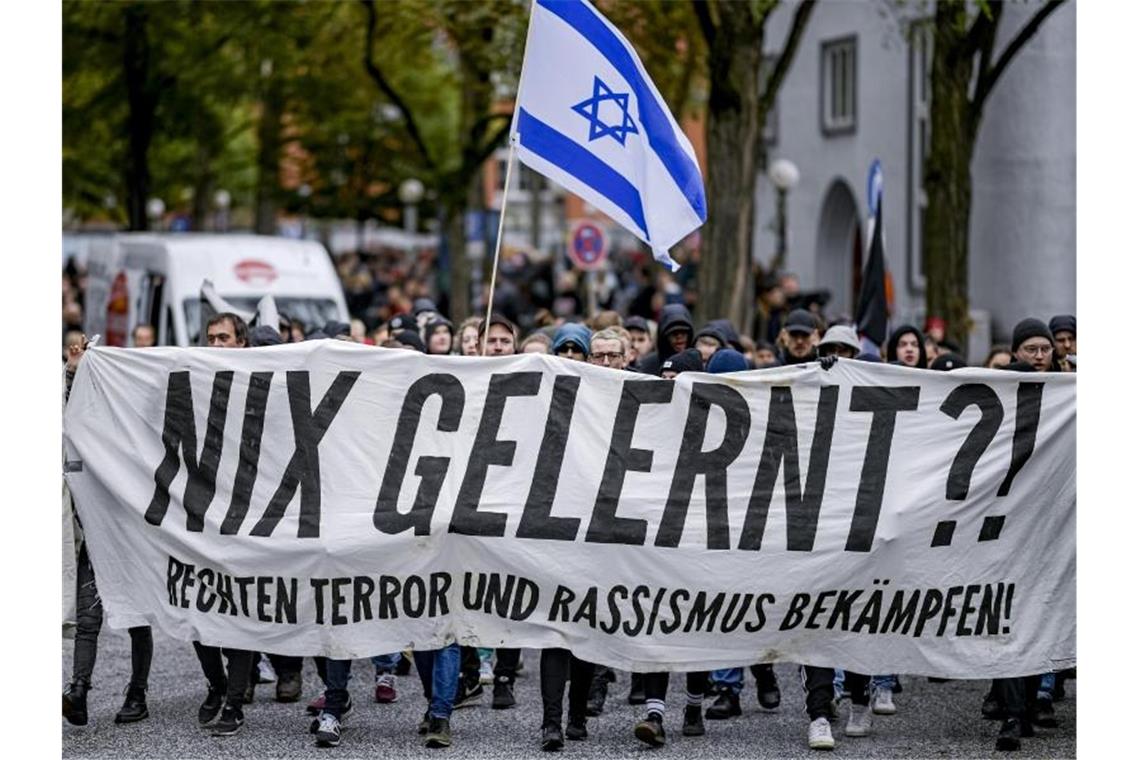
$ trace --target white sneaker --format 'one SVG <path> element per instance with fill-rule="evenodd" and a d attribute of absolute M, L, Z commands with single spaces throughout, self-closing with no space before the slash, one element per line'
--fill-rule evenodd
<path fill-rule="evenodd" d="M 869 705 L 860 705 L 852 704 L 851 707 L 848 721 L 845 728 L 845 735 L 852 737 L 865 737 L 871 734 L 872 712 Z"/>
<path fill-rule="evenodd" d="M 834 749 L 835 743 L 831 733 L 831 729 L 829 721 L 823 716 L 812 721 L 809 726 L 808 738 L 809 748 L 819 750 L 830 750 Z"/>
<path fill-rule="evenodd" d="M 493 663 L 489 660 L 481 661 L 480 668 L 480 683 L 486 685 L 493 684 L 494 680 Z"/>
<path fill-rule="evenodd" d="M 316 740 L 317 746 L 326 747 L 335 747 L 339 745 L 341 738 L 341 730 L 340 721 L 335 717 L 327 713 L 322 712 L 317 721 L 317 730 L 313 732 L 316 736 Z"/>
<path fill-rule="evenodd" d="M 872 710 L 875 715 L 896 715 L 897 709 L 893 701 L 893 694 L 891 688 L 880 688 L 874 690 Z"/>

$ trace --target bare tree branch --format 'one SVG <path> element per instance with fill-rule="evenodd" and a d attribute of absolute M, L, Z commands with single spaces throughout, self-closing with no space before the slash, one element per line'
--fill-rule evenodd
<path fill-rule="evenodd" d="M 794 17 L 783 48 L 766 82 L 759 103 L 759 109 L 762 120 L 770 110 L 775 100 L 776 95 L 794 59 L 807 24 L 816 5 L 816 0 L 801 0 L 796 9 Z"/>
<path fill-rule="evenodd" d="M 413 115 L 405 102 L 391 86 L 374 61 L 374 35 L 377 22 L 377 15 L 373 0 L 360 0 L 367 12 L 367 26 L 365 32 L 365 48 L 363 61 L 366 71 L 377 87 L 381 90 L 403 115 L 408 133 L 428 167 L 434 171 L 437 167 L 422 137 Z"/>
<path fill-rule="evenodd" d="M 1030 20 L 1006 47 L 992 68 L 987 67 L 979 72 L 978 82 L 972 101 L 972 106 L 975 111 L 980 113 L 985 100 L 992 91 L 998 80 L 1018 52 L 1033 36 L 1048 16 L 1060 7 L 1066 0 L 1049 0 Z"/>

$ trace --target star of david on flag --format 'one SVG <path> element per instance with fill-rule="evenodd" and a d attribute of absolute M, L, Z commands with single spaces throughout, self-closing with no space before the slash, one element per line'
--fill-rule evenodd
<path fill-rule="evenodd" d="M 592 141 L 608 135 L 615 139 L 624 147 L 626 133 L 638 134 L 634 123 L 628 112 L 628 93 L 616 94 L 595 75 L 593 96 L 573 106 L 573 110 L 589 120 L 590 124 L 589 140 Z M 605 101 L 615 102 L 621 110 L 621 125 L 608 126 L 599 116 L 599 110 Z"/>
<path fill-rule="evenodd" d="M 707 213 L 703 181 L 692 145 L 679 127 L 628 40 L 586 0 L 534 0 L 511 138 L 520 161 L 582 197 L 649 245 L 657 260 L 675 270 L 679 267 L 667 253 L 670 248 L 706 221 Z"/>

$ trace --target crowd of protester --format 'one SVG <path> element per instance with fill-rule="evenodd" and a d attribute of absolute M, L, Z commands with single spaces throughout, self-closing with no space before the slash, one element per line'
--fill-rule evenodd
<path fill-rule="evenodd" d="M 794 274 L 762 279 L 751 334 L 741 334 L 727 318 L 696 325 L 686 303 L 693 293 L 684 276 L 675 279 L 635 263 L 617 277 L 602 303 L 610 307 L 585 320 L 573 278 L 541 280 L 556 286 L 520 288 L 515 283 L 537 275 L 529 261 L 508 263 L 491 318 L 448 319 L 441 305 L 431 257 L 352 257 L 337 262 L 353 319 L 348 323 L 263 325 L 250 329 L 236 313 L 212 315 L 205 326 L 208 346 L 237 348 L 322 339 L 338 339 L 434 355 L 494 356 L 534 352 L 672 380 L 684 372 L 722 373 L 843 359 L 896 364 L 921 369 L 951 371 L 968 365 L 958 345 L 947 338 L 942 320 L 896 327 L 879 352 L 871 351 L 848 319 L 824 320 L 822 299 L 801 293 Z M 426 710 L 417 729 L 427 747 L 450 746 L 452 710 L 479 704 L 489 684 L 492 709 L 515 708 L 514 683 L 521 662 L 519 649 L 474 649 L 453 644 L 440 650 L 381 654 L 373 658 L 376 703 L 396 701 L 396 673 L 406 673 L 413 663 L 422 684 Z M 214 648 L 194 643 L 208 687 L 196 719 L 216 735 L 231 735 L 241 728 L 256 685 L 267 670 L 275 673 L 277 701 L 301 700 L 301 658 Z M 542 709 L 541 747 L 549 751 L 588 737 L 587 718 L 603 713 L 614 671 L 582 661 L 565 649 L 546 649 L 540 655 Z M 872 715 L 893 715 L 900 682 L 894 674 L 869 675 L 804 665 L 802 671 L 810 748 L 833 749 L 831 722 L 838 719 L 839 697 L 851 700 L 844 735 L 863 738 L 872 732 Z M 1064 697 L 1065 672 L 994 681 L 982 707 L 984 717 L 1001 721 L 996 749 L 1013 750 L 1038 727 L 1057 726 L 1052 703 Z M 1011 344 L 992 347 L 983 366 L 1029 372 L 1076 371 L 1076 319 L 1060 314 L 1047 322 L 1028 317 L 1013 327 Z M 63 716 L 73 724 L 84 725 L 102 611 L 87 551 L 77 528 L 77 622 L 73 676 L 63 696 Z M 704 721 L 739 717 L 744 668 L 686 673 L 681 732 L 685 737 L 705 734 Z M 340 722 L 353 707 L 347 688 L 352 662 L 315 657 L 325 690 L 308 705 L 316 742 L 323 747 L 340 744 Z M 631 674 L 627 702 L 645 705 L 645 717 L 633 727 L 636 738 L 654 747 L 664 746 L 668 673 Z M 152 650 L 150 628 L 131 628 L 132 676 L 116 723 L 147 719 L 146 690 Z M 63 317 L 67 388 L 86 347 L 82 329 L 82 271 L 65 270 Z M 781 691 L 771 664 L 752 665 L 760 707 L 773 710 L 781 704 Z M 140 324 L 131 335 L 133 347 L 154 345 L 154 329 Z M 565 728 L 563 703 L 569 683 Z"/>

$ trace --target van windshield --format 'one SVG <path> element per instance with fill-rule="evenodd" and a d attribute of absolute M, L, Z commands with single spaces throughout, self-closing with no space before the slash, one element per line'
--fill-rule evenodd
<path fill-rule="evenodd" d="M 336 303 L 331 299 L 325 299 L 279 296 L 273 296 L 278 312 L 292 320 L 299 320 L 304 324 L 306 333 L 339 318 Z M 191 345 L 197 344 L 201 323 L 200 299 L 196 298 L 186 298 L 183 303 L 186 318 L 187 330 Z M 260 297 L 232 297 L 221 295 L 223 299 L 239 310 L 250 313 L 255 312 Z"/>

